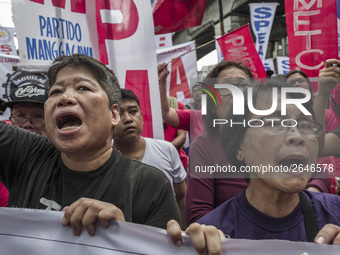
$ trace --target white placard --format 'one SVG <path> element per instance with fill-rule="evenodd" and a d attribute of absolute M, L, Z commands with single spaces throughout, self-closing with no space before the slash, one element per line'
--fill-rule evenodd
<path fill-rule="evenodd" d="M 190 88 L 193 84 L 190 84 L 190 79 L 197 79 L 197 59 L 195 50 L 182 56 L 180 55 L 195 49 L 195 41 L 191 41 L 186 43 L 181 44 L 171 47 L 157 50 L 157 60 L 158 64 L 165 63 L 169 63 L 168 66 L 169 74 L 167 78 L 167 89 L 168 95 L 176 97 L 178 101 L 182 102 L 183 104 L 187 104 L 190 100 Z M 181 56 L 180 58 L 177 57 Z"/>

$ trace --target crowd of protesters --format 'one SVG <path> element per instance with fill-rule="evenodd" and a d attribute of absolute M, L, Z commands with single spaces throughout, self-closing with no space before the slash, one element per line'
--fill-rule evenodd
<path fill-rule="evenodd" d="M 285 114 L 281 115 L 280 97 L 287 88 L 300 87 L 313 94 L 309 78 L 301 71 L 292 71 L 282 78 L 271 78 L 264 82 L 254 80 L 251 72 L 244 64 L 231 61 L 224 61 L 216 65 L 203 81 L 192 86 L 192 102 L 184 109 L 178 109 L 178 103 L 171 104 L 166 92 L 166 78 L 169 73 L 166 64 L 158 65 L 159 87 L 163 121 L 168 127 L 176 128 L 172 140 L 176 139 L 178 129 L 190 131 L 189 163 L 181 157 L 184 136 L 182 132 L 180 142 L 169 142 L 142 137 L 143 116 L 138 99 L 132 91 L 121 89 L 116 77 L 107 67 L 95 59 L 79 54 L 62 56 L 55 60 L 49 69 L 47 75 L 17 71 L 9 77 L 7 83 L 13 83 L 10 99 L 1 105 L 11 109 L 10 123 L 0 122 L 0 201 L 2 206 L 59 210 L 65 210 L 62 226 L 71 226 L 73 234 L 79 235 L 84 227 L 90 235 L 94 235 L 97 221 L 105 228 L 111 220 L 127 221 L 167 229 L 172 242 L 179 247 L 182 242 L 182 229 L 190 236 L 194 246 L 199 253 L 208 252 L 219 254 L 221 250 L 221 239 L 226 235 L 235 238 L 258 239 L 275 239 L 340 244 L 340 200 L 339 193 L 340 119 L 338 107 L 340 103 L 338 80 L 340 73 L 339 60 L 326 60 L 324 68 L 320 72 L 319 89 L 315 100 L 304 101 L 303 105 L 312 115 L 303 115 L 301 108 L 289 105 Z M 253 108 L 264 111 L 275 104 L 278 108 L 268 115 L 254 114 L 252 109 L 244 99 L 244 114 L 233 114 L 233 86 L 246 96 L 251 93 Z M 239 170 L 265 166 L 290 168 L 285 172 L 243 172 Z M 228 166 L 237 172 L 197 171 L 197 167 L 207 169 L 212 166 Z M 214 93 L 206 94 L 206 113 L 202 118 L 200 101 L 203 91 L 212 88 Z M 217 120 L 241 122 L 246 121 L 250 125 L 215 125 Z M 285 95 L 291 99 L 302 100 L 306 94 L 288 91 Z M 213 89 L 215 84 L 228 84 L 229 88 L 223 87 Z M 310 217 L 306 217 L 306 210 L 312 212 Z M 290 170 L 294 164 L 299 171 Z"/>

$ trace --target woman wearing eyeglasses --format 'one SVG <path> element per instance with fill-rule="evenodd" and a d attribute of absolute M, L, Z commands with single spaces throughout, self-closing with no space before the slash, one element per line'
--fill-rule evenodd
<path fill-rule="evenodd" d="M 240 122 L 245 120 L 248 125 L 224 126 L 222 137 L 222 143 L 230 163 L 249 177 L 249 186 L 240 194 L 224 203 L 213 211 L 199 219 L 197 223 L 213 225 L 232 238 L 257 239 L 278 239 L 294 241 L 307 241 L 321 243 L 331 243 L 340 245 L 340 197 L 325 193 L 317 193 L 304 190 L 313 172 L 323 171 L 316 162 L 319 146 L 318 139 L 322 130 L 321 126 L 314 117 L 311 103 L 307 102 L 302 106 L 313 115 L 307 115 L 294 104 L 287 104 L 286 109 L 286 114 L 282 114 L 280 99 L 282 90 L 286 85 L 278 80 L 272 80 L 255 87 L 252 98 L 255 109 L 260 110 L 270 109 L 274 101 L 278 103 L 275 111 L 268 114 L 255 113 L 251 112 L 245 99 L 245 113 L 241 115 L 228 116 L 228 118 Z M 292 100 L 305 97 L 298 93 L 289 93 L 288 98 Z M 273 88 L 278 89 L 278 97 L 273 97 Z"/>
<path fill-rule="evenodd" d="M 206 134 L 197 137 L 191 145 L 190 150 L 186 203 L 186 214 L 188 224 L 195 222 L 200 218 L 214 209 L 224 202 L 242 192 L 248 185 L 242 173 L 236 173 L 229 167 L 229 163 L 225 156 L 223 149 L 220 142 L 220 133 L 223 127 L 231 123 L 212 125 L 215 119 L 220 119 L 222 123 L 232 108 L 233 101 L 233 97 L 230 90 L 224 88 L 220 89 L 215 89 L 221 99 L 222 105 L 218 100 L 217 96 L 213 94 L 216 104 L 211 97 L 207 95 L 207 114 L 203 116 L 205 126 Z M 244 91 L 252 85 L 252 74 L 249 69 L 240 63 L 229 61 L 225 61 L 218 64 L 208 75 L 204 82 L 212 87 L 216 84 L 230 84 L 235 86 Z M 308 189 L 313 189 L 317 188 L 324 192 L 329 192 L 330 182 L 327 172 L 322 173 L 315 173 L 315 178 L 308 183 Z M 327 178 L 318 178 L 320 175 Z"/>

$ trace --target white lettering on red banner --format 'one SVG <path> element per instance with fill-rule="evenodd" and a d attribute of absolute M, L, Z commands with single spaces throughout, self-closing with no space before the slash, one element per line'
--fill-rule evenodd
<path fill-rule="evenodd" d="M 292 1 L 285 1 L 287 27 L 290 63 L 290 70 L 300 69 L 306 72 L 309 77 L 318 77 L 319 70 L 324 66 L 325 60 L 338 57 L 337 26 L 336 18 L 337 16 L 337 9 L 336 0 L 296 0 Z M 312 89 L 316 90 L 315 85 Z"/>
<path fill-rule="evenodd" d="M 249 23 L 221 37 L 217 40 L 219 44 L 225 60 L 230 60 L 240 62 L 242 62 L 248 66 L 252 73 L 255 78 L 266 78 L 266 72 L 262 62 L 257 52 L 249 30 Z"/>

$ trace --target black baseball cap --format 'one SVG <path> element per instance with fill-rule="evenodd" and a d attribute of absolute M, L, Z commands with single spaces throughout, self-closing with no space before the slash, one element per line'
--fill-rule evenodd
<path fill-rule="evenodd" d="M 48 97 L 48 87 L 49 89 L 48 79 L 46 75 L 38 73 L 33 73 L 20 71 L 16 71 L 9 76 L 5 85 L 5 89 L 6 91 L 4 97 L 8 96 L 7 97 L 8 101 L 3 103 L 2 106 L 7 107 L 11 107 L 17 103 L 33 103 L 44 104 Z"/>

